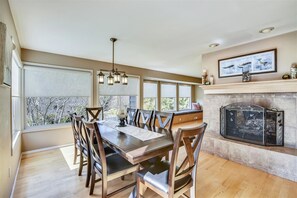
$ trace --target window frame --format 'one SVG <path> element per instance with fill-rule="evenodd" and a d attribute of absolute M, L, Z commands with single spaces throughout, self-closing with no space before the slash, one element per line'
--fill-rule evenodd
<path fill-rule="evenodd" d="M 23 132 L 26 133 L 34 132 L 39 131 L 41 132 L 50 130 L 57 129 L 71 128 L 71 123 L 63 123 L 59 124 L 43 125 L 37 126 L 25 127 L 26 119 L 26 105 L 25 80 L 25 72 L 24 72 L 26 65 L 30 66 L 34 66 L 52 69 L 61 69 L 75 71 L 90 72 L 91 79 L 90 82 L 91 82 L 90 87 L 90 94 L 89 99 L 88 106 L 93 106 L 94 92 L 93 88 L 94 86 L 94 73 L 92 69 L 83 69 L 80 67 L 70 67 L 58 65 L 45 64 L 41 63 L 35 63 L 23 61 L 23 80 L 22 78 L 23 85 L 23 101 L 22 99 L 23 105 L 23 114 L 22 112 L 23 118 Z"/>
<path fill-rule="evenodd" d="M 18 87 L 19 91 L 18 96 L 14 96 L 12 92 L 12 86 L 14 85 L 11 85 L 11 89 L 10 100 L 11 104 L 10 108 L 11 116 L 11 140 L 12 154 L 13 156 L 13 151 L 14 149 L 19 136 L 23 130 L 24 126 L 23 113 L 24 106 L 23 108 L 23 65 L 19 55 L 17 51 L 15 50 L 12 51 L 11 65 L 12 65 L 14 60 L 16 64 L 20 71 L 18 82 Z M 13 131 L 13 113 L 12 102 L 13 98 L 18 98 L 19 100 L 20 106 L 19 117 L 20 123 L 19 130 Z"/>

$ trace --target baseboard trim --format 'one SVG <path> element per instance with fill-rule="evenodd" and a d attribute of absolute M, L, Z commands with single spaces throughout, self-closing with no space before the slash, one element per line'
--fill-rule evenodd
<path fill-rule="evenodd" d="M 14 197 L 14 193 L 17 179 L 19 172 L 21 162 L 23 153 L 20 154 L 20 155 L 18 164 L 16 172 L 14 179 L 12 188 L 10 196 L 10 198 L 13 198 Z"/>
<path fill-rule="evenodd" d="M 49 147 L 38 149 L 27 151 L 21 153 L 24 155 L 29 154 L 36 153 L 44 151 L 52 150 L 60 148 L 70 146 L 74 144 L 72 143 L 68 144 L 60 145 Z"/>

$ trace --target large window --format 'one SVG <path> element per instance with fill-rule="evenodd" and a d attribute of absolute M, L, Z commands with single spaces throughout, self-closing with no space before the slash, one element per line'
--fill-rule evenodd
<path fill-rule="evenodd" d="M 163 84 L 162 82 L 161 87 L 161 111 L 172 111 L 176 110 L 176 84 Z"/>
<path fill-rule="evenodd" d="M 85 107 L 89 105 L 91 97 L 92 77 L 92 73 L 88 71 L 75 70 L 52 67 L 35 66 L 25 65 L 25 93 L 26 127 L 45 125 L 60 124 L 70 122 L 69 115 L 68 117 L 69 112 L 75 112 L 81 115 L 85 115 Z"/>
<path fill-rule="evenodd" d="M 191 86 L 189 85 L 179 85 L 179 110 L 191 109 Z"/>
<path fill-rule="evenodd" d="M 143 89 L 143 109 L 148 110 L 157 110 L 157 103 L 158 87 L 157 89 L 158 85 L 157 82 L 152 82 L 146 81 L 148 82 L 144 82 Z"/>
<path fill-rule="evenodd" d="M 120 84 L 108 85 L 107 82 L 106 78 L 105 80 L 105 84 L 99 84 L 99 105 L 103 107 L 104 119 L 109 119 L 116 120 L 117 118 L 117 114 L 120 109 L 124 109 L 128 107 L 133 108 L 137 108 L 137 102 L 139 90 L 139 78 L 130 76 L 128 78 L 128 85 L 124 85 Z"/>
<path fill-rule="evenodd" d="M 21 130 L 22 126 L 21 122 L 22 114 L 21 102 L 22 102 L 21 96 L 21 92 L 22 72 L 22 65 L 17 56 L 15 52 L 13 53 L 12 64 L 12 84 L 11 88 L 12 94 L 12 115 L 11 113 L 12 119 L 12 132 L 13 140 L 16 136 L 17 132 L 19 132 Z"/>

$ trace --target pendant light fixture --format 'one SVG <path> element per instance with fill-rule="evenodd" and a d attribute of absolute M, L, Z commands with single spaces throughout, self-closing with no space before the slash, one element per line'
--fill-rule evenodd
<path fill-rule="evenodd" d="M 122 82 L 123 85 L 127 85 L 128 83 L 128 77 L 125 72 L 121 71 L 117 71 L 119 70 L 116 68 L 115 69 L 114 58 L 114 44 L 117 40 L 117 38 L 110 38 L 113 44 L 112 49 L 112 70 L 110 70 L 100 69 L 100 71 L 98 75 L 98 83 L 100 84 L 104 84 L 104 76 L 105 76 L 103 72 L 109 72 L 109 74 L 107 78 L 107 84 L 109 85 L 118 84 Z"/>

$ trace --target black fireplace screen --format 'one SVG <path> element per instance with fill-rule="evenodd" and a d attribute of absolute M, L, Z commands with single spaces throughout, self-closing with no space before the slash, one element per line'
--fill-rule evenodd
<path fill-rule="evenodd" d="M 243 141 L 256 144 L 265 145 L 283 145 L 283 125 L 284 113 L 283 111 L 271 110 L 260 106 L 242 103 L 236 103 L 221 107 L 221 135 L 226 138 Z"/>

